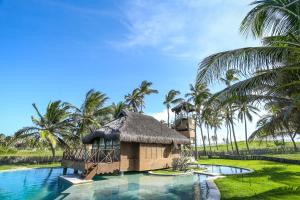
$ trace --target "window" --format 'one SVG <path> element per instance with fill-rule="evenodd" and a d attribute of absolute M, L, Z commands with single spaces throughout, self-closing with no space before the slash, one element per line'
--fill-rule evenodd
<path fill-rule="evenodd" d="M 98 141 L 96 140 L 93 141 L 92 149 L 97 149 L 98 147 Z"/>
<path fill-rule="evenodd" d="M 105 148 L 105 142 L 104 138 L 100 138 L 99 142 L 99 146 L 102 150 L 103 149 Z"/>
<path fill-rule="evenodd" d="M 111 149 L 112 147 L 112 140 L 106 140 L 106 149 Z"/>

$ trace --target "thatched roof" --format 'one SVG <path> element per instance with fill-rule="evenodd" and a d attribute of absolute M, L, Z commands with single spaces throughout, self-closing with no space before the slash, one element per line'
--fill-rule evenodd
<path fill-rule="evenodd" d="M 88 144 L 92 143 L 95 138 L 103 137 L 108 139 L 112 139 L 119 138 L 120 141 L 127 142 L 150 143 L 167 144 L 188 144 L 190 143 L 189 139 L 173 129 L 167 127 L 167 125 L 163 124 L 154 118 L 150 116 L 145 115 L 138 113 L 126 111 L 122 111 L 119 117 L 115 120 L 107 124 L 98 130 L 86 136 L 82 139 L 83 143 Z"/>

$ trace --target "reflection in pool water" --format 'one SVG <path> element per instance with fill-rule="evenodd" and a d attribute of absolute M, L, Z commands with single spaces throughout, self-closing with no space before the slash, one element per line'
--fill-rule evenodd
<path fill-rule="evenodd" d="M 55 168 L 53 169 L 36 169 L 19 171 L 5 172 L 0 173 L 0 199 L 4 200 L 8 199 L 12 200 L 27 199 L 44 199 L 48 200 L 53 199 L 115 199 L 113 200 L 129 199 L 206 199 L 207 192 L 206 183 L 207 176 L 198 174 L 185 176 L 154 176 L 141 173 L 127 173 L 123 176 L 97 176 L 92 183 L 74 186 L 72 186 L 66 182 L 58 178 L 62 173 L 62 168 Z M 214 173 L 231 174 L 242 173 L 247 172 L 243 169 L 220 166 L 204 166 L 200 165 L 200 167 L 206 167 L 209 171 Z"/>
<path fill-rule="evenodd" d="M 226 175 L 241 174 L 250 172 L 250 170 L 241 168 L 225 166 L 213 165 L 205 165 L 199 164 L 201 165 L 196 165 L 201 168 L 204 168 L 208 169 L 205 171 L 209 173 L 220 174 Z"/>

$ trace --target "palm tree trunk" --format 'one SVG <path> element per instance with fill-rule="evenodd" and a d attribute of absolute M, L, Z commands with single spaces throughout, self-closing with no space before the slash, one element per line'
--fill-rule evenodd
<path fill-rule="evenodd" d="M 227 131 L 227 135 L 226 142 L 227 154 L 229 151 L 229 146 L 228 148 L 229 140 L 228 142 L 229 137 L 228 139 L 229 135 L 229 132 L 228 127 L 226 124 Z"/>
<path fill-rule="evenodd" d="M 195 123 L 195 127 L 194 125 L 195 131 L 194 129 L 195 133 L 195 159 L 197 160 L 198 159 L 198 155 L 197 142 L 197 133 L 196 129 L 197 125 L 196 127 L 197 119 L 197 118 L 196 116 Z"/>
<path fill-rule="evenodd" d="M 235 146 L 237 155 L 239 155 L 239 151 L 237 143 L 236 138 L 234 127 L 233 121 L 231 116 L 231 120 L 232 130 L 233 135 Z"/>
<path fill-rule="evenodd" d="M 289 133 L 289 137 L 290 136 L 293 143 L 294 149 L 294 151 L 297 151 L 297 148 L 294 138 L 296 135 L 295 133 L 294 137 L 292 133 Z"/>
<path fill-rule="evenodd" d="M 212 152 L 211 146 L 210 137 L 209 126 L 207 126 L 208 140 L 209 144 L 210 152 Z"/>
<path fill-rule="evenodd" d="M 200 131 L 203 145 L 204 153 L 206 155 L 207 155 L 205 141 L 204 142 L 204 137 L 202 128 L 202 124 L 200 123 L 199 127 L 200 125 Z"/>
<path fill-rule="evenodd" d="M 168 123 L 168 127 L 170 127 L 169 120 L 169 107 L 167 107 L 167 117 Z"/>
<path fill-rule="evenodd" d="M 234 152 L 234 149 L 232 139 L 232 132 L 230 123 L 229 121 L 228 125 L 230 136 L 230 141 L 232 153 Z"/>
<path fill-rule="evenodd" d="M 214 128 L 215 142 L 217 150 L 218 150 L 218 145 L 217 136 L 217 132 L 216 134 L 217 129 L 215 128 Z"/>
<path fill-rule="evenodd" d="M 248 143 L 247 128 L 247 123 L 246 116 L 245 112 L 243 113 L 244 117 L 245 131 L 245 140 L 248 153 L 250 152 L 249 146 Z"/>

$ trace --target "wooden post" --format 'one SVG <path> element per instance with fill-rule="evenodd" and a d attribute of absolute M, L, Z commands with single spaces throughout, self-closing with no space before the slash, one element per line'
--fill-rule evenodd
<path fill-rule="evenodd" d="M 63 168 L 63 175 L 66 175 L 67 173 L 67 168 Z"/>

